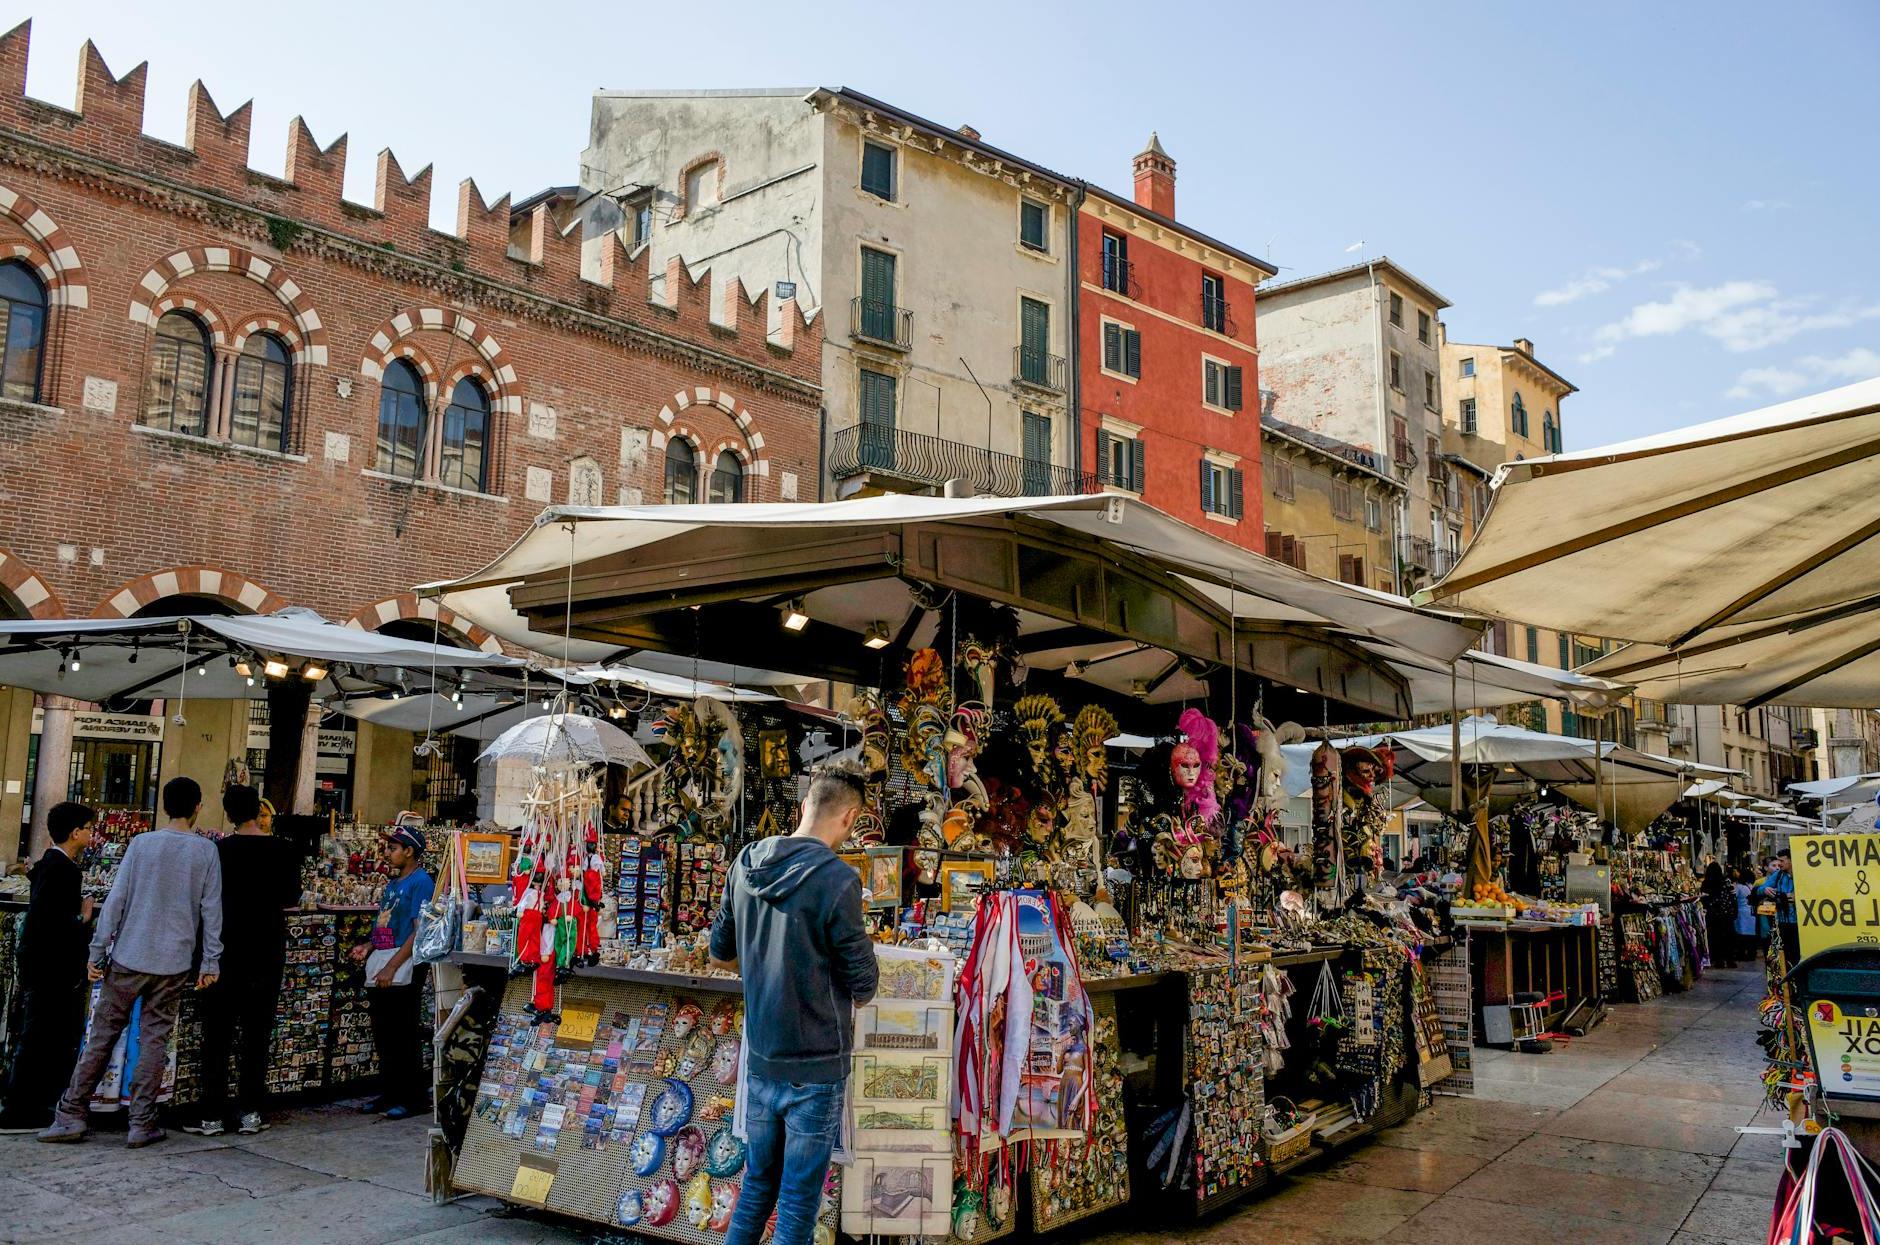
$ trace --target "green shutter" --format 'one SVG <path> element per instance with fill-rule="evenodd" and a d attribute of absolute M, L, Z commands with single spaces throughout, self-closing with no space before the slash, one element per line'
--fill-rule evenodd
<path fill-rule="evenodd" d="M 1131 441 L 1131 459 L 1129 487 L 1138 492 L 1142 491 L 1145 479 L 1144 464 L 1144 441 L 1139 437 Z"/>
<path fill-rule="evenodd" d="M 1243 513 L 1243 475 L 1241 469 L 1235 468 L 1229 470 L 1227 474 L 1228 478 L 1231 509 L 1229 514 L 1236 519 L 1242 518 Z"/>
<path fill-rule="evenodd" d="M 1140 335 L 1138 331 L 1131 329 L 1124 331 L 1125 365 L 1122 370 L 1131 377 L 1139 378 L 1141 374 L 1140 349 Z"/>
<path fill-rule="evenodd" d="M 889 253 L 864 248 L 862 252 L 862 273 L 861 292 L 864 299 L 880 308 L 892 309 L 895 304 L 895 256 Z"/>
<path fill-rule="evenodd" d="M 1099 429 L 1096 435 L 1097 479 L 1100 484 L 1114 483 L 1111 477 L 1110 460 L 1110 448 L 1111 436 L 1105 430 Z"/>
<path fill-rule="evenodd" d="M 1242 369 L 1238 366 L 1225 367 L 1225 398 L 1223 404 L 1230 410 L 1241 411 L 1243 402 Z"/>
<path fill-rule="evenodd" d="M 1122 330 L 1115 323 L 1105 323 L 1103 327 L 1103 367 L 1113 372 L 1121 372 L 1123 368 Z"/>
<path fill-rule="evenodd" d="M 1204 401 L 1210 405 L 1221 405 L 1221 367 L 1212 361 L 1204 359 Z"/>
<path fill-rule="evenodd" d="M 1204 456 L 1200 463 L 1200 490 L 1201 508 L 1204 513 L 1213 513 L 1216 509 L 1216 500 L 1214 496 L 1212 466 Z"/>
<path fill-rule="evenodd" d="M 1559 663 L 1559 668 L 1568 670 L 1572 668 L 1569 636 L 1562 632 L 1558 637 Z"/>

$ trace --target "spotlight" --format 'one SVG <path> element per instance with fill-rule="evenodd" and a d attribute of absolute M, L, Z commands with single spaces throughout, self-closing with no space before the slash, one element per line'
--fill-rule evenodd
<path fill-rule="evenodd" d="M 289 674 L 289 669 L 285 662 L 277 659 L 267 659 L 264 665 L 264 673 L 267 678 L 274 679 L 283 679 Z"/>
<path fill-rule="evenodd" d="M 75 648 L 68 651 L 66 658 L 66 664 L 72 672 L 76 673 L 81 670 L 82 666 L 78 650 Z"/>
<path fill-rule="evenodd" d="M 249 661 L 243 659 L 236 661 L 232 661 L 233 668 L 236 674 L 249 680 L 251 687 L 253 683 L 253 669 Z"/>
<path fill-rule="evenodd" d="M 1063 671 L 1063 676 L 1068 679 L 1083 679 L 1087 672 L 1087 663 L 1078 659 L 1067 664 Z"/>
<path fill-rule="evenodd" d="M 128 664 L 136 665 L 139 659 L 140 643 L 140 639 L 134 638 L 131 652 L 128 658 Z"/>
<path fill-rule="evenodd" d="M 401 698 L 402 692 L 397 688 L 395 687 L 390 690 L 390 699 L 395 701 Z"/>
<path fill-rule="evenodd" d="M 200 677 L 206 676 L 206 664 L 201 664 L 196 667 L 195 673 Z"/>
<path fill-rule="evenodd" d="M 795 632 L 799 632 L 804 629 L 810 620 L 808 615 L 804 611 L 804 604 L 802 598 L 797 598 L 788 603 L 784 610 L 785 616 L 783 622 L 785 629 Z"/>
<path fill-rule="evenodd" d="M 310 682 L 317 682 L 327 677 L 328 672 L 327 668 L 316 663 L 311 662 L 304 666 L 301 672 L 301 677 Z"/>
<path fill-rule="evenodd" d="M 877 650 L 887 647 L 890 642 L 889 632 L 886 623 L 878 621 L 870 624 L 863 643 L 867 648 Z"/>
<path fill-rule="evenodd" d="M 256 685 L 256 680 L 252 674 L 245 675 L 245 686 L 252 687 Z"/>

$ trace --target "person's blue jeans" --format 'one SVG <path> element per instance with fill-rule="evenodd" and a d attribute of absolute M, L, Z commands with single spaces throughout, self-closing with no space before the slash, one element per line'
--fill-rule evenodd
<path fill-rule="evenodd" d="M 757 1245 L 774 1205 L 778 1215 L 772 1245 L 809 1245 L 844 1104 L 844 1083 L 800 1084 L 763 1077 L 753 1071 L 747 1074 L 746 1122 L 748 1135 L 746 1168 L 739 1199 L 725 1238 L 727 1245 Z"/>

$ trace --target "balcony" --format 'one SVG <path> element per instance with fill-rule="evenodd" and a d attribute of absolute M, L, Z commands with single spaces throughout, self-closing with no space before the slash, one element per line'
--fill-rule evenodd
<path fill-rule="evenodd" d="M 1407 536 L 1399 538 L 1398 547 L 1398 559 L 1408 568 L 1430 571 L 1434 569 L 1438 550 L 1434 543 L 1427 539 Z"/>
<path fill-rule="evenodd" d="M 957 478 L 982 495 L 1007 497 L 1073 495 L 1099 492 L 1095 475 L 926 434 L 866 423 L 839 430 L 834 436 L 830 462 L 831 475 L 838 480 L 870 474 L 937 487 Z"/>
<path fill-rule="evenodd" d="M 1230 303 L 1223 297 L 1209 297 L 1204 295 L 1202 299 L 1202 323 L 1204 328 L 1228 336 L 1237 336 L 1237 329 L 1231 314 Z"/>
<path fill-rule="evenodd" d="M 1040 350 L 1019 346 L 1014 348 L 1013 377 L 1015 383 L 1055 393 L 1063 393 L 1066 388 L 1067 367 L 1065 358 Z"/>
<path fill-rule="evenodd" d="M 1135 277 L 1131 262 L 1127 259 L 1112 255 L 1103 255 L 1102 260 L 1102 288 L 1133 300 L 1140 300 L 1140 289 Z"/>
<path fill-rule="evenodd" d="M 905 352 L 911 348 L 912 324 L 911 311 L 888 302 L 856 296 L 851 303 L 851 337 Z"/>

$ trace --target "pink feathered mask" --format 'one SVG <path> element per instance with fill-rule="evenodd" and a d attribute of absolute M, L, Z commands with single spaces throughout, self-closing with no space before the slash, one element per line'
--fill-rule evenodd
<path fill-rule="evenodd" d="M 1177 728 L 1194 748 L 1199 756 L 1202 768 L 1199 780 L 1187 793 L 1184 802 L 1184 809 L 1212 823 L 1219 813 L 1215 789 L 1215 769 L 1219 756 L 1219 728 L 1200 709 L 1188 708 L 1178 717 Z"/>

